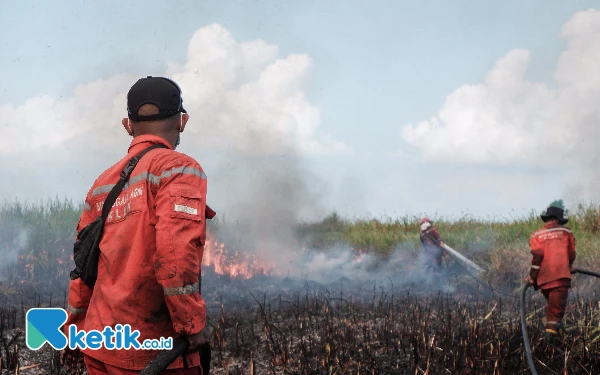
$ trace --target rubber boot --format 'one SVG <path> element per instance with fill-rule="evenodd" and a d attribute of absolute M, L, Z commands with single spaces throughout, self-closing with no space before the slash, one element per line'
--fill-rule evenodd
<path fill-rule="evenodd" d="M 558 323 L 557 330 L 558 334 L 560 337 L 561 341 L 564 341 L 567 337 L 567 333 L 565 329 L 562 321 Z"/>
<path fill-rule="evenodd" d="M 559 331 L 547 328 L 546 331 L 545 336 L 545 340 L 549 345 L 553 346 L 558 349 L 562 347 L 562 338 L 559 332 Z"/>

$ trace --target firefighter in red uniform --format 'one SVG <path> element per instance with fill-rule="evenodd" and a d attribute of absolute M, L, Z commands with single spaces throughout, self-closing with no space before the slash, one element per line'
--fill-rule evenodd
<path fill-rule="evenodd" d="M 571 285 L 571 268 L 576 256 L 574 236 L 569 228 L 563 225 L 569 221 L 564 216 L 564 210 L 562 206 L 562 201 L 553 202 L 541 216 L 542 220 L 546 223 L 543 228 L 531 234 L 530 243 L 532 258 L 530 274 L 525 280 L 536 289 L 541 289 L 542 293 L 547 300 L 546 313 L 547 322 L 546 327 L 547 336 L 552 339 L 557 338 L 559 333 L 563 332 L 562 322 L 565 312 L 569 289 Z"/>
<path fill-rule="evenodd" d="M 425 258 L 425 266 L 431 269 L 437 277 L 438 277 L 442 267 L 443 247 L 443 243 L 438 229 L 434 227 L 432 222 L 426 217 L 420 221 L 420 239 L 423 246 L 423 250 Z"/>
<path fill-rule="evenodd" d="M 130 159 L 151 145 L 159 143 L 167 147 L 152 149 L 140 160 L 108 216 L 100 246 L 97 281 L 92 291 L 81 279 L 71 280 L 68 298 L 68 319 L 64 327 L 67 335 L 69 325 L 74 324 L 78 330 L 103 332 L 104 327 L 129 324 L 132 330 L 139 330 L 139 343 L 147 339 L 174 338 L 183 334 L 190 343 L 189 351 L 175 360 L 167 369 L 165 374 L 202 374 L 198 349 L 207 342 L 205 303 L 199 292 L 199 278 L 206 233 L 206 218 L 210 219 L 215 213 L 206 206 L 207 178 L 201 166 L 190 156 L 174 151 L 189 118 L 182 104 L 181 90 L 175 82 L 163 77 L 148 77 L 138 80 L 131 88 L 127 97 L 128 117 L 121 121 L 127 133 L 133 137 L 127 155 L 99 176 L 87 194 L 83 212 L 77 227 L 78 232 L 101 215 L 102 205 L 112 187 L 119 179 L 120 173 Z M 97 350 L 64 350 L 63 361 L 83 358 L 89 374 L 136 374 L 158 354 L 158 350 L 108 349 L 104 346 Z"/>

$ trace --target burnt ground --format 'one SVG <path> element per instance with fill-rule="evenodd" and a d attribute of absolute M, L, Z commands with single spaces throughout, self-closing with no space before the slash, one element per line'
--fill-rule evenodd
<path fill-rule="evenodd" d="M 357 282 L 342 280 L 327 284 L 292 278 L 259 277 L 249 280 L 238 280 L 216 275 L 205 275 L 202 290 L 207 304 L 212 337 L 212 374 L 250 374 L 253 367 L 256 374 L 527 374 L 519 323 L 517 291 L 505 291 L 495 294 L 468 279 L 447 280 L 453 288 L 403 284 L 399 281 Z M 558 347 L 543 339 L 544 317 L 544 299 L 536 292 L 530 292 L 528 306 L 528 329 L 539 374 L 600 374 L 600 305 L 595 294 L 580 295 L 576 287 L 570 297 L 566 320 L 568 336 Z M 23 312 L 30 306 L 51 306 L 63 306 L 64 293 L 47 291 L 40 287 L 19 290 L 4 287 L 4 306 L 1 311 L 2 335 L 1 345 L 3 374 L 15 374 L 17 362 L 23 374 L 57 374 L 60 370 L 53 362 L 54 350 L 46 346 L 40 351 L 27 350 L 24 340 Z"/>

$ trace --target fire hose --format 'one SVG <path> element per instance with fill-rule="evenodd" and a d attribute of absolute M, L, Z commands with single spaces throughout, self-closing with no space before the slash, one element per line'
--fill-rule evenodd
<path fill-rule="evenodd" d="M 525 308 L 526 292 L 530 285 L 531 284 L 527 283 L 522 288 L 520 303 L 520 313 L 521 327 L 524 346 L 525 354 L 530 371 L 532 375 L 537 375 L 537 371 L 534 364 L 529 338 L 527 332 L 526 319 Z M 575 268 L 570 272 L 583 274 L 600 278 L 600 272 L 596 272 L 579 268 Z"/>
<path fill-rule="evenodd" d="M 189 348 L 189 341 L 184 336 L 180 336 L 173 340 L 173 349 L 162 351 L 143 368 L 139 374 L 142 375 L 159 375 L 173 362 L 180 356 L 186 353 Z M 209 375 L 210 371 L 211 355 L 211 350 L 210 343 L 200 346 L 199 350 L 201 366 L 203 370 L 203 375 Z M 202 278 L 200 274 L 199 281 L 199 290 L 201 290 L 202 282 Z"/>
<path fill-rule="evenodd" d="M 162 351 L 150 362 L 141 370 L 140 375 L 159 375 L 173 362 L 180 356 L 187 352 L 189 345 L 188 341 L 185 337 L 181 336 L 173 340 L 173 349 Z M 208 375 L 210 370 L 211 349 L 209 344 L 202 346 L 199 351 L 200 355 L 201 366 L 203 369 L 203 374 Z"/>
<path fill-rule="evenodd" d="M 145 366 L 139 374 L 142 375 L 157 375 L 161 373 L 174 361 L 181 355 L 187 351 L 189 347 L 189 342 L 185 338 L 180 336 L 173 341 L 173 348 L 169 350 L 162 351 L 150 362 Z"/>

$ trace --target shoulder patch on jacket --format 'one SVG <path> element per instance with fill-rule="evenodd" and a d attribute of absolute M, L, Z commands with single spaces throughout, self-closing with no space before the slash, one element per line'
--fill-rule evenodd
<path fill-rule="evenodd" d="M 174 211 L 177 212 L 181 212 L 186 213 L 192 215 L 198 215 L 198 209 L 193 207 L 181 204 L 175 204 L 174 207 Z"/>
<path fill-rule="evenodd" d="M 204 213 L 202 211 L 202 194 L 198 191 L 186 185 L 172 185 L 170 188 L 171 202 L 172 208 L 171 217 L 179 218 L 197 221 L 202 221 Z"/>

